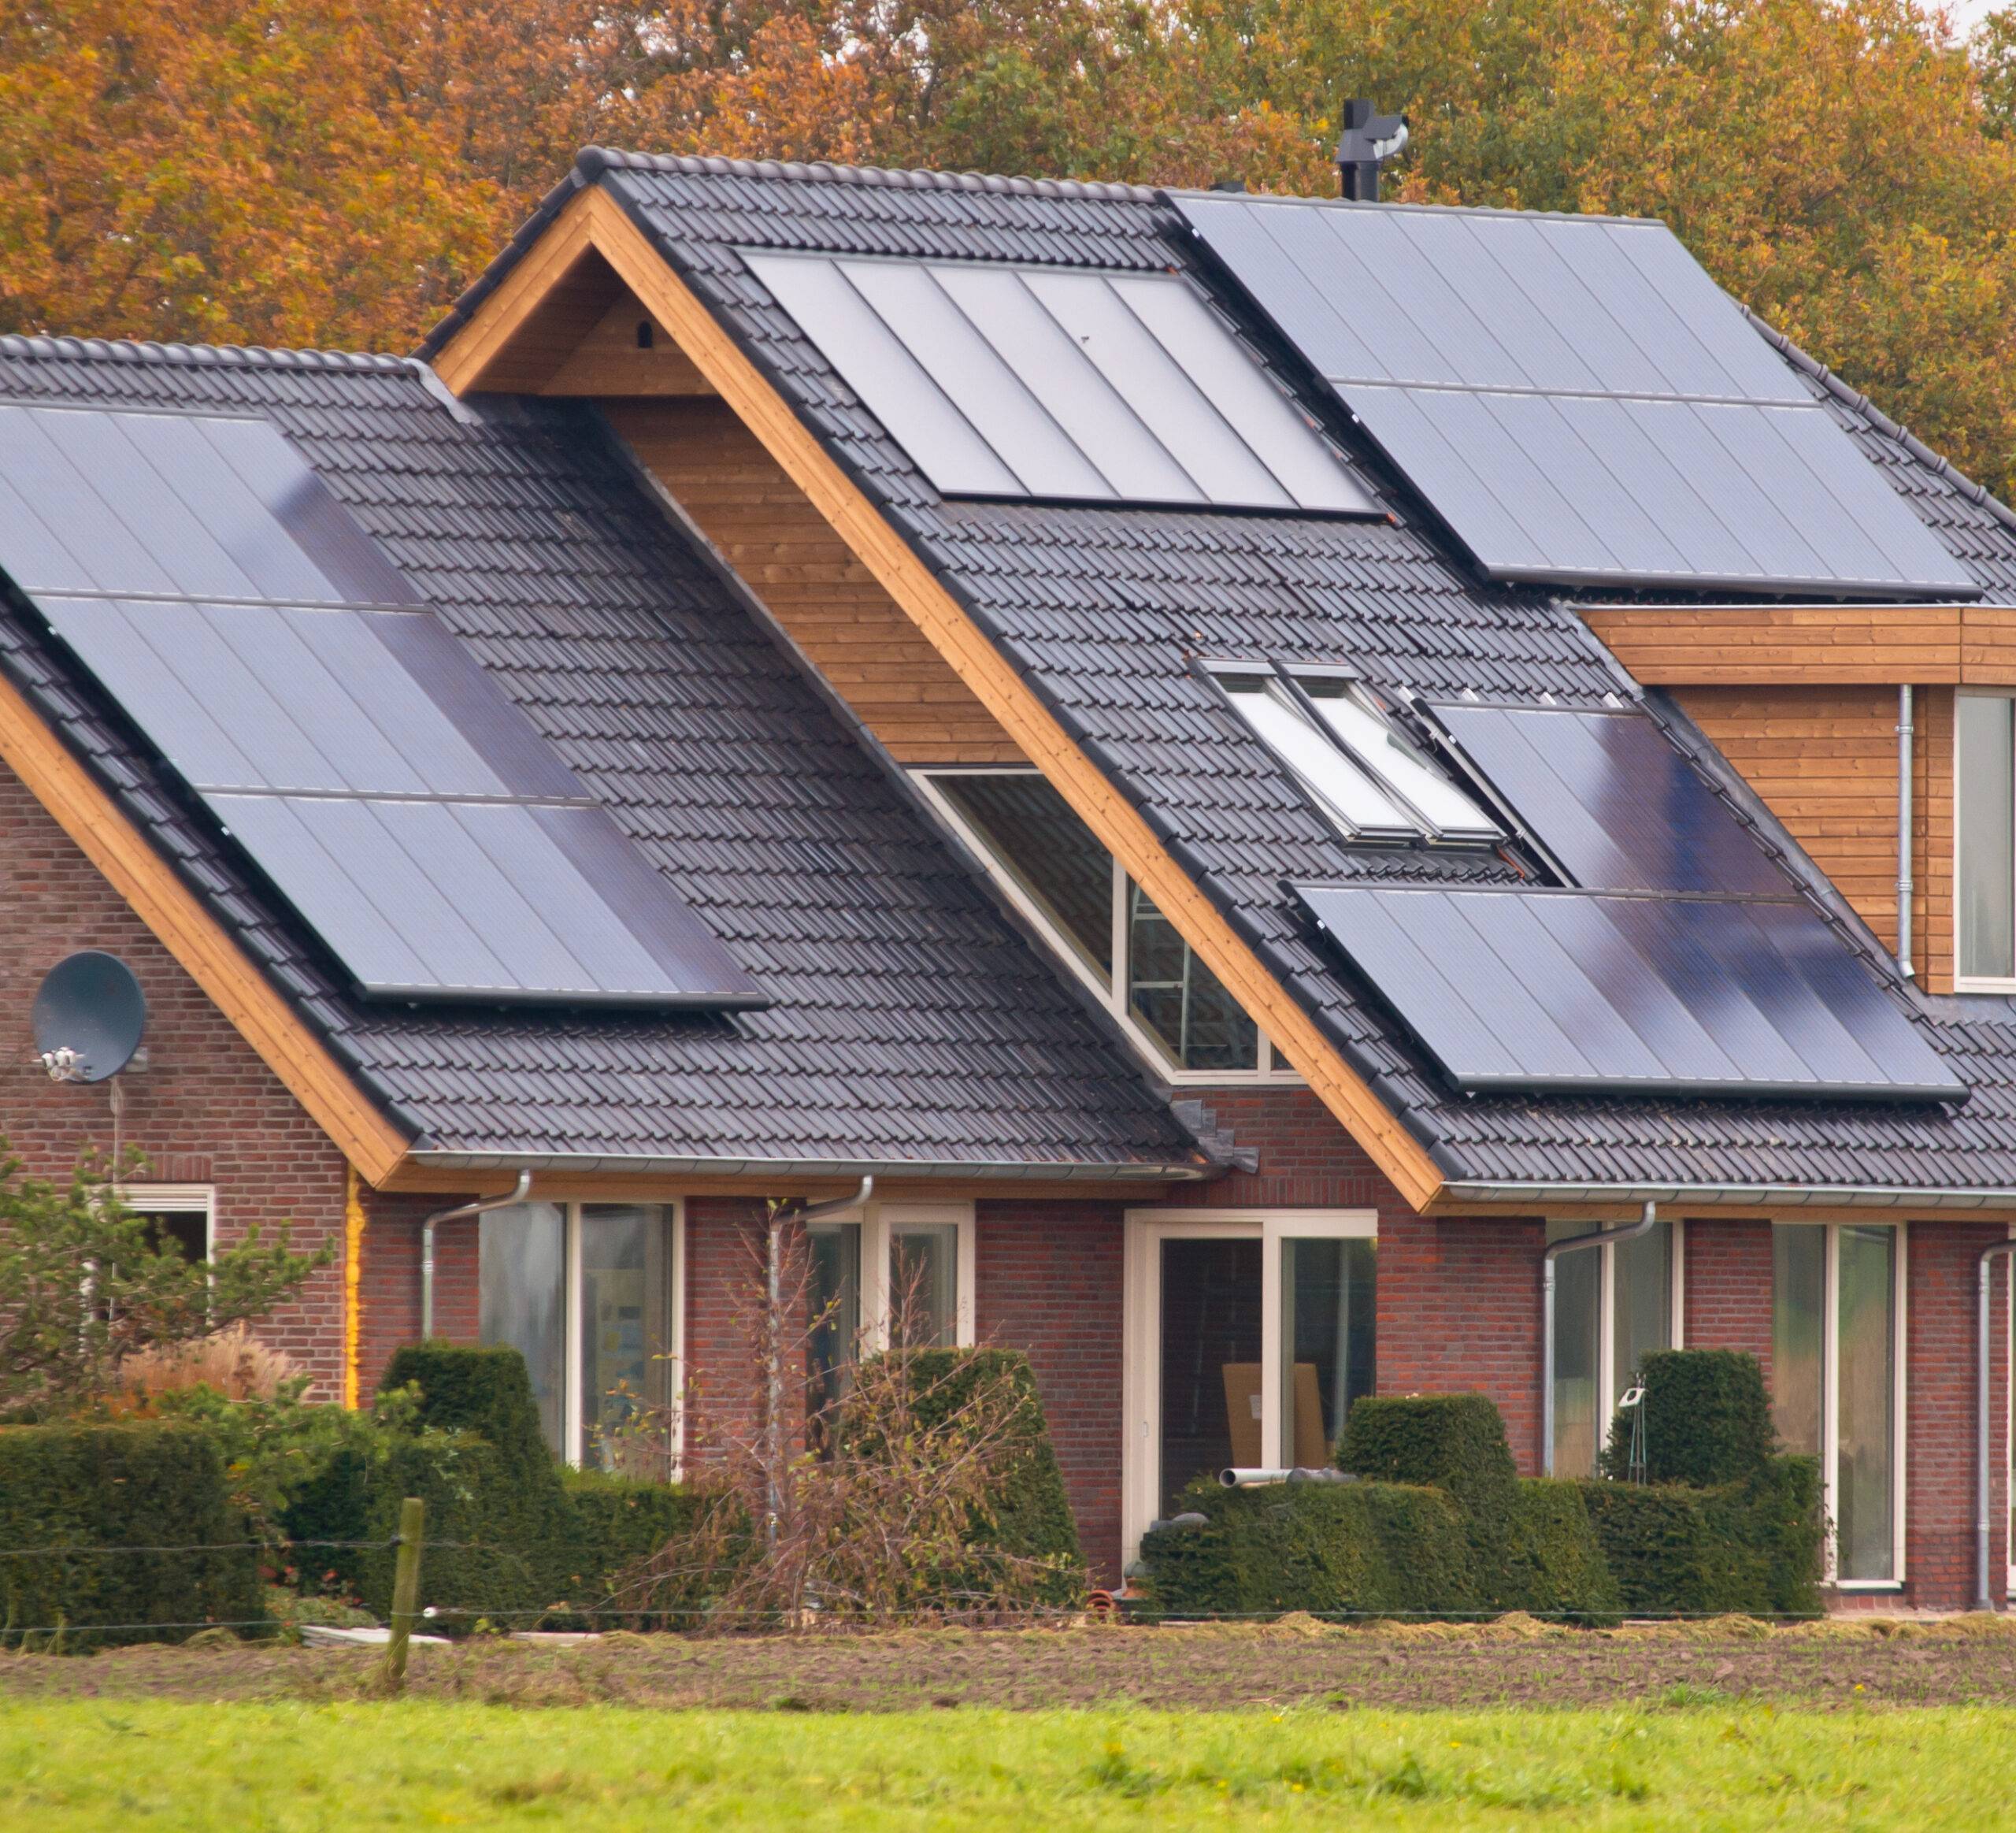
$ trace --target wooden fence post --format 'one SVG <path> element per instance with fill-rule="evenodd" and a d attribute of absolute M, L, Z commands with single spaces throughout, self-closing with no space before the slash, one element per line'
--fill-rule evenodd
<path fill-rule="evenodd" d="M 399 1519 L 390 1631 L 380 1677 L 384 1690 L 396 1694 L 402 1690 L 413 1623 L 418 1609 L 420 1572 L 424 1534 L 424 1505 L 421 1498 L 409 1497 L 403 1500 Z"/>

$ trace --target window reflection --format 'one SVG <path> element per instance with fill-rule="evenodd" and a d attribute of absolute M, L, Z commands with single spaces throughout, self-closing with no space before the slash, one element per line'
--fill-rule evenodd
<path fill-rule="evenodd" d="M 1374 1391 L 1376 1360 L 1376 1243 L 1369 1238 L 1292 1238 L 1281 1241 L 1281 1441 L 1278 1457 L 1284 1465 L 1322 1468 L 1331 1464 L 1351 1406 L 1358 1396 Z"/>

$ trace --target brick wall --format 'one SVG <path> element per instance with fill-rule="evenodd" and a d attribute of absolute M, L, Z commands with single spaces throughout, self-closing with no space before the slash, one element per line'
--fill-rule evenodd
<path fill-rule="evenodd" d="M 1768 1384 L 1771 1375 L 1773 1270 L 1771 1225 L 1767 1220 L 1685 1218 L 1683 1231 L 1683 1295 L 1684 1345 L 1688 1347 L 1724 1349 L 1746 1352 L 1758 1359 Z"/>
<path fill-rule="evenodd" d="M 313 1278 L 299 1297 L 261 1324 L 261 1336 L 295 1357 L 313 1378 L 316 1398 L 340 1396 L 344 1303 L 340 1257 L 346 1184 L 343 1156 L 18 780 L 0 768 L 0 1129 L 33 1177 L 64 1179 L 87 1147 L 109 1152 L 113 1135 L 106 1085 L 53 1085 L 35 1061 L 29 1008 L 42 976 L 64 955 L 85 948 L 114 953 L 135 970 L 148 1003 L 147 1068 L 121 1077 L 126 1103 L 122 1143 L 146 1153 L 147 1181 L 214 1185 L 217 1240 L 228 1245 L 256 1223 L 265 1233 L 291 1221 L 298 1245 L 332 1238 L 339 1260 Z"/>
<path fill-rule="evenodd" d="M 976 1205 L 976 1327 L 978 1340 L 1028 1352 L 1085 1553 L 1099 1583 L 1110 1583 L 1117 1579 L 1121 1537 L 1122 1371 L 1124 1211 L 1118 1204 L 991 1200 Z"/>

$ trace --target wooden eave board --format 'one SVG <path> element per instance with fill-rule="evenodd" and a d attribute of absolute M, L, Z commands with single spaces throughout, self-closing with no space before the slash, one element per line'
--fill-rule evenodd
<path fill-rule="evenodd" d="M 496 385 L 492 375 L 506 372 L 519 329 L 535 320 L 547 294 L 588 250 L 605 259 L 957 673 L 1140 885 L 1410 1204 L 1422 1208 L 1444 1182 L 1443 1172 L 1177 863 L 1133 806 L 1104 777 L 934 573 L 849 476 L 613 198 L 595 185 L 583 189 L 433 359 L 436 374 L 458 394 Z"/>
<path fill-rule="evenodd" d="M 1637 680 L 1647 685 L 2004 685 L 2016 681 L 2016 608 L 1976 604 L 1583 607 L 1583 620 Z"/>

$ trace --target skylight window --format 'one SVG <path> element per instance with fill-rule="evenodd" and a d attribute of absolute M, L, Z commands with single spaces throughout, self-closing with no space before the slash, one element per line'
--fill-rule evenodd
<path fill-rule="evenodd" d="M 1298 676 L 1256 668 L 1213 671 L 1229 702 L 1255 736 L 1288 768 L 1306 793 L 1347 838 L 1369 841 L 1484 845 L 1504 837 L 1503 826 L 1381 713 L 1354 683 L 1342 677 L 1316 674 Z"/>

